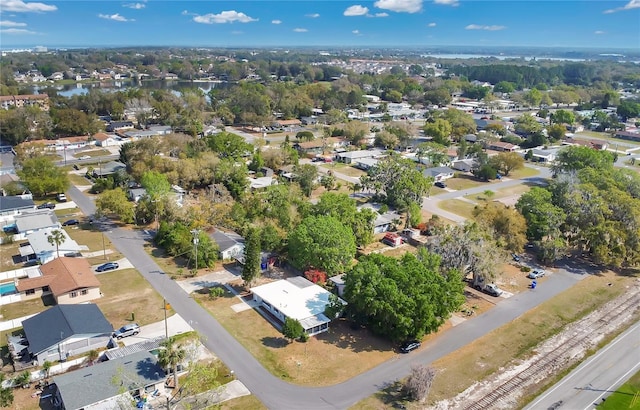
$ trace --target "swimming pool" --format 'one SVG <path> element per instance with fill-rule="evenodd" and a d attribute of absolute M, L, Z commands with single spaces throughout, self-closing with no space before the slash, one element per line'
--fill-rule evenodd
<path fill-rule="evenodd" d="M 4 283 L 0 284 L 0 295 L 11 294 L 16 293 L 16 288 L 15 284 L 13 282 L 9 283 Z"/>

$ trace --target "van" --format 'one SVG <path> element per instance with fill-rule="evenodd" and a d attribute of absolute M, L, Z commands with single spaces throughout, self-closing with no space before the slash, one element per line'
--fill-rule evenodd
<path fill-rule="evenodd" d="M 63 193 L 59 193 L 57 196 L 57 200 L 60 202 L 66 202 L 67 200 L 66 195 Z"/>

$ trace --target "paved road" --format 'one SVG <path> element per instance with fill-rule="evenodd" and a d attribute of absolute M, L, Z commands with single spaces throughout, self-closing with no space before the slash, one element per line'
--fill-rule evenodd
<path fill-rule="evenodd" d="M 608 397 L 631 376 L 640 370 L 640 323 L 636 323 L 604 348 L 588 359 L 560 381 L 525 408 L 531 410 L 556 408 L 560 410 L 565 409 L 595 409 L 595 405 Z"/>
<path fill-rule="evenodd" d="M 577 281 L 584 277 L 584 273 L 570 273 L 561 268 L 557 274 L 551 275 L 545 283 L 534 291 L 523 292 L 501 302 L 493 309 L 446 332 L 435 341 L 408 355 L 401 355 L 345 382 L 333 386 L 317 388 L 302 387 L 287 383 L 272 375 L 205 310 L 164 273 L 144 250 L 143 245 L 152 238 L 149 233 L 116 228 L 106 234 L 115 246 L 139 271 L 150 283 L 194 329 L 202 335 L 204 345 L 224 361 L 236 375 L 268 408 L 282 410 L 306 408 L 310 410 L 345 409 L 376 392 L 390 383 L 407 375 L 414 363 L 429 363 L 469 343 L 496 328 L 514 319 L 544 301 L 571 287 Z M 93 202 L 73 186 L 67 193 L 87 215 L 94 213 L 95 209 Z"/>
<path fill-rule="evenodd" d="M 502 181 L 489 184 L 483 184 L 476 187 L 463 190 L 446 192 L 436 195 L 424 198 L 422 205 L 423 209 L 432 214 L 436 214 L 457 223 L 464 223 L 467 218 L 448 211 L 440 207 L 440 202 L 445 200 L 457 198 L 467 195 L 474 194 L 479 194 L 489 189 L 494 191 L 522 184 L 537 185 L 547 185 L 547 179 L 551 178 L 551 172 L 550 168 L 542 166 L 535 166 L 527 164 L 526 166 L 540 171 L 538 175 L 521 179 L 510 179 L 506 178 Z"/>

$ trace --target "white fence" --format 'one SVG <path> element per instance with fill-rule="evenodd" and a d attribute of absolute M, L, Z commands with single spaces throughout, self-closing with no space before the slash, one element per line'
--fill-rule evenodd
<path fill-rule="evenodd" d="M 53 375 L 65 373 L 70 367 L 78 365 L 88 360 L 87 356 L 71 360 L 52 366 L 49 371 L 49 377 L 53 376 Z M 46 374 L 44 370 L 40 370 L 32 371 L 30 381 L 35 381 L 39 380 L 44 379 Z M 13 379 L 3 381 L 2 386 L 4 388 L 13 387 Z"/>
<path fill-rule="evenodd" d="M 38 267 L 29 267 L 25 268 L 21 268 L 9 271 L 0 272 L 0 282 L 18 278 L 33 277 L 41 276 L 41 274 Z"/>
<path fill-rule="evenodd" d="M 4 331 L 16 328 L 22 327 L 22 322 L 36 315 L 34 313 L 33 315 L 29 315 L 19 318 L 6 321 L 0 322 L 0 331 Z"/>
<path fill-rule="evenodd" d="M 21 296 L 18 294 L 12 294 L 14 295 L 0 296 L 0 306 L 1 306 L 21 301 Z"/>

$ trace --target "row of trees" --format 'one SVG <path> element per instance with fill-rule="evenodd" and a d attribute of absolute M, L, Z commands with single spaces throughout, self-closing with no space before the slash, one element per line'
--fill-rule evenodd
<path fill-rule="evenodd" d="M 559 153 L 556 164 L 553 169 L 556 176 L 549 186 L 544 188 L 535 187 L 521 197 L 516 206 L 527 221 L 527 237 L 538 245 L 543 259 L 550 262 L 556 260 L 572 250 L 587 254 L 597 263 L 615 267 L 636 266 L 640 261 L 640 178 L 637 173 L 626 169 L 613 167 L 614 157 L 610 152 L 596 151 L 586 147 L 569 147 Z"/>

